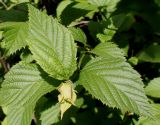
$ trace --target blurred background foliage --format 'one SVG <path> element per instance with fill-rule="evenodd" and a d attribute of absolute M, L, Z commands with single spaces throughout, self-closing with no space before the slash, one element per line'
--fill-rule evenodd
<path fill-rule="evenodd" d="M 0 82 L 2 81 L 7 69 L 20 60 L 32 61 L 31 54 L 27 47 L 26 47 L 11 54 L 6 54 L 6 48 L 3 41 L 3 38 L 12 26 L 15 27 L 16 25 L 9 26 L 9 25 L 4 26 L 5 22 L 23 22 L 28 20 L 28 15 L 27 4 L 30 3 L 46 13 L 58 19 L 61 23 L 69 28 L 73 34 L 74 38 L 79 46 L 78 54 L 83 57 L 83 49 L 91 49 L 101 42 L 111 41 L 115 43 L 123 50 L 128 61 L 141 75 L 146 87 L 145 91 L 150 101 L 158 112 L 156 112 L 158 118 L 160 118 L 160 96 L 158 93 L 160 89 L 160 80 L 153 79 L 160 76 L 160 0 L 102 0 L 103 2 L 96 3 L 96 0 L 0 0 L 0 35 L 1 43 L 0 60 L 1 64 L 0 69 Z M 99 101 L 90 96 L 80 85 L 76 89 L 78 92 L 78 98 L 76 102 L 77 107 L 73 107 L 67 111 L 62 120 L 55 124 L 60 125 L 70 125 L 74 124 L 79 125 L 126 125 L 157 125 L 153 120 L 126 113 L 126 115 L 122 116 L 119 110 L 110 108 L 105 106 Z M 57 99 L 57 95 L 51 93 L 40 99 L 36 108 L 36 114 L 37 120 L 40 116 L 40 113 L 45 109 L 50 107 L 50 103 Z M 81 62 L 81 69 L 90 58 L 91 57 L 86 55 Z M 5 116 L 1 109 L 0 112 L 0 119 L 2 122 Z M 44 105 L 44 102 L 48 102 L 48 105 Z M 31 124 L 35 124 L 34 120 Z M 36 124 L 40 124 L 39 120 Z"/>

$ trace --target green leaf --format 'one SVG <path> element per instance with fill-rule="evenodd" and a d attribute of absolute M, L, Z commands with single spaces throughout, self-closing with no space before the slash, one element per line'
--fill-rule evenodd
<path fill-rule="evenodd" d="M 159 98 L 160 98 L 160 92 L 159 94 L 160 88 L 160 77 L 158 78 L 153 79 L 145 89 L 146 94 L 152 97 Z"/>
<path fill-rule="evenodd" d="M 11 21 L 26 21 L 27 19 L 27 12 L 14 9 L 9 9 L 11 10 L 0 10 L 0 22 Z"/>
<path fill-rule="evenodd" d="M 141 51 L 138 56 L 139 60 L 140 60 L 148 62 L 156 63 L 160 63 L 160 45 L 152 45 L 147 48 Z"/>
<path fill-rule="evenodd" d="M 115 30 L 107 29 L 108 28 L 104 29 L 104 34 L 100 33 L 97 34 L 97 38 L 102 42 L 105 43 L 103 42 L 111 41 L 113 37 L 116 32 Z"/>
<path fill-rule="evenodd" d="M 66 0 L 61 2 L 60 2 L 56 10 L 56 14 L 58 19 L 61 20 L 61 16 L 66 7 L 72 3 L 74 2 L 70 0 Z"/>
<path fill-rule="evenodd" d="M 4 38 L 2 44 L 1 42 L 1 47 L 5 49 L 5 55 L 8 56 L 9 56 L 14 53 L 18 50 L 19 50 L 27 45 L 26 38 L 27 40 L 28 34 L 28 24 L 24 22 L 18 22 L 20 23 L 14 22 L 8 22 L 10 23 L 6 22 L 8 23 L 2 23 L 0 24 L 0 28 L 6 30 L 6 32 L 4 34 Z"/>
<path fill-rule="evenodd" d="M 90 4 L 95 5 L 99 7 L 107 6 L 108 11 L 110 12 L 114 10 L 117 4 L 120 0 L 88 0 L 88 1 Z"/>
<path fill-rule="evenodd" d="M 5 79 L 3 83 L 2 84 L 0 92 L 0 103 L 2 107 L 6 109 L 6 115 L 7 115 L 6 119 L 9 124 L 10 125 L 30 125 L 31 120 L 33 116 L 35 106 L 40 97 L 49 92 L 57 88 L 49 83 L 52 81 L 52 83 L 56 85 L 57 83 L 58 82 L 53 79 L 48 78 L 43 72 L 40 72 L 39 67 L 38 67 L 34 64 L 28 64 L 25 62 L 20 62 L 11 68 L 9 72 L 5 75 Z"/>
<path fill-rule="evenodd" d="M 7 125 L 30 125 L 31 121 L 33 116 L 34 110 L 35 105 L 26 105 L 28 106 L 19 107 L 21 106 L 8 107 L 4 107 L 7 108 L 7 112 L 6 116 L 7 115 L 5 119 L 5 123 L 7 123 Z"/>
<path fill-rule="evenodd" d="M 73 73 L 76 69 L 76 54 L 77 50 L 76 45 L 74 42 L 73 36 L 69 30 L 57 22 L 57 20 L 50 17 L 34 8 L 33 6 L 29 5 L 29 26 L 30 36 L 28 41 L 29 47 L 33 55 L 33 57 L 42 68 L 53 77 L 60 80 L 69 79 L 69 78 Z"/>
<path fill-rule="evenodd" d="M 88 14 L 90 13 L 91 14 L 90 12 L 95 11 L 97 8 L 94 6 L 90 4 L 86 1 L 80 1 L 82 2 L 78 1 L 80 2 L 75 1 L 65 0 L 66 1 L 62 1 L 57 8 L 57 15 L 58 19 L 63 23 L 61 24 L 68 25 L 75 21 L 79 21 Z"/>
<path fill-rule="evenodd" d="M 0 31 L 0 40 L 2 40 L 3 36 L 3 31 Z"/>
<path fill-rule="evenodd" d="M 107 28 L 109 24 L 109 22 L 105 21 L 98 22 L 92 21 L 90 21 L 88 27 L 89 30 L 91 35 L 92 35 L 92 37 L 96 39 L 98 37 L 96 37 L 98 33 L 103 33 L 106 27 Z"/>
<path fill-rule="evenodd" d="M 105 104 L 111 107 L 115 107 L 120 108 L 122 112 L 130 111 L 140 115 L 149 116 L 150 116 L 149 109 L 150 111 L 150 106 L 148 102 L 147 98 L 144 93 L 143 86 L 143 84 L 140 78 L 140 75 L 134 70 L 132 68 L 129 64 L 124 61 L 125 60 L 120 58 L 106 57 L 101 57 L 103 58 L 98 57 L 90 61 L 82 70 L 79 78 L 78 83 L 84 86 L 85 89 L 89 91 L 90 95 L 91 94 Z"/>
<path fill-rule="evenodd" d="M 128 61 L 130 64 L 134 66 L 138 64 L 138 58 L 133 56 L 134 57 L 129 58 Z"/>
<path fill-rule="evenodd" d="M 124 59 L 124 55 L 122 50 L 119 48 L 118 48 L 116 44 L 109 42 L 104 42 L 106 43 L 101 43 L 96 46 L 92 51 L 93 53 L 99 56 L 104 57 L 111 57 L 120 58 Z"/>
<path fill-rule="evenodd" d="M 111 20 L 97 22 L 93 21 L 90 21 L 88 27 L 88 28 L 90 32 L 90 33 L 94 39 L 99 38 L 99 39 L 101 42 L 105 42 L 111 40 L 115 33 L 117 28 L 113 25 L 113 21 L 110 19 Z"/>
<path fill-rule="evenodd" d="M 156 4 L 160 7 L 160 1 L 158 0 L 154 0 Z"/>
<path fill-rule="evenodd" d="M 159 125 L 160 121 L 160 111 L 159 113 L 160 109 L 160 104 L 151 104 L 152 106 L 152 110 L 150 111 L 154 114 L 154 118 L 156 119 L 145 117 L 143 117 L 143 116 L 139 118 L 138 123 L 137 121 L 136 125 Z"/>
<path fill-rule="evenodd" d="M 84 44 L 85 46 L 87 42 L 87 38 L 85 34 L 80 28 L 70 27 L 69 30 L 71 31 L 74 38 L 74 40 L 78 41 Z"/>
<path fill-rule="evenodd" d="M 115 27 L 120 31 L 128 31 L 135 21 L 134 15 L 131 13 L 126 13 L 128 14 L 124 13 L 126 14 L 122 13 L 120 14 L 118 14 L 111 17 L 112 19 L 112 23 L 113 21 L 114 27 Z"/>
<path fill-rule="evenodd" d="M 21 60 L 29 63 L 33 61 L 33 59 L 32 54 L 26 51 L 23 51 L 20 56 Z"/>
<path fill-rule="evenodd" d="M 40 119 L 41 121 L 41 125 L 51 125 L 58 122 L 60 119 L 59 120 L 60 112 L 60 106 L 58 102 L 56 105 L 54 105 L 48 109 L 42 112 L 41 115 Z"/>

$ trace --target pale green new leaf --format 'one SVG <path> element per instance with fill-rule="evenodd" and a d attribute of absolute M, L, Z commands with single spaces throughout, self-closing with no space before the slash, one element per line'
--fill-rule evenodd
<path fill-rule="evenodd" d="M 61 2 L 60 3 L 57 8 L 56 10 L 56 14 L 58 19 L 61 20 L 61 16 L 66 7 L 72 3 L 74 2 L 70 0 L 66 0 Z"/>
<path fill-rule="evenodd" d="M 96 10 L 98 8 L 90 4 L 86 1 L 81 0 L 81 1 L 66 0 L 61 2 L 60 3 L 57 8 L 57 17 L 61 22 L 62 24 L 67 25 L 74 25 L 71 23 L 74 23 L 76 21 L 80 21 L 83 17 L 88 16 L 92 16 L 90 15 L 94 16 L 93 15 Z"/>
<path fill-rule="evenodd" d="M 107 6 L 107 10 L 112 11 L 113 11 L 117 4 L 120 0 L 88 0 L 89 3 L 96 6 L 100 7 Z"/>
<path fill-rule="evenodd" d="M 0 29 L 4 29 L 5 30 L 3 42 L 1 43 L 1 47 L 5 49 L 5 55 L 8 56 L 9 56 L 14 53 L 18 50 L 19 50 L 27 45 L 26 38 L 27 40 L 28 34 L 28 24 L 24 22 L 8 22 L 10 23 L 6 22 L 8 23 L 1 23 L 0 25 Z"/>
<path fill-rule="evenodd" d="M 42 112 L 41 115 L 40 119 L 41 121 L 41 125 L 51 125 L 59 121 L 60 119 L 59 120 L 60 112 L 60 106 L 58 102 L 56 105 L 54 105 L 48 109 Z"/>
<path fill-rule="evenodd" d="M 88 0 L 89 2 L 90 3 L 97 6 L 111 6 L 119 2 L 121 0 Z"/>
<path fill-rule="evenodd" d="M 117 45 L 111 42 L 104 42 L 106 43 L 101 43 L 96 46 L 92 51 L 93 53 L 99 56 L 104 57 L 111 57 L 120 58 L 124 59 L 124 55 L 122 50 L 121 49 L 117 47 Z"/>
<path fill-rule="evenodd" d="M 5 111 L 6 115 L 6 119 L 9 125 L 30 125 L 31 120 L 33 116 L 34 108 L 36 104 L 40 97 L 56 88 L 57 87 L 53 86 L 55 84 L 56 86 L 57 82 L 57 81 L 48 77 L 42 72 L 40 72 L 39 67 L 38 67 L 34 64 L 28 64 L 25 62 L 19 62 L 21 63 L 17 64 L 11 68 L 9 72 L 5 75 L 5 79 L 3 83 L 2 84 L 0 91 L 0 103 L 2 107 L 6 109 Z M 53 85 L 50 84 L 46 81 L 52 81 Z"/>
<path fill-rule="evenodd" d="M 146 94 L 152 97 L 159 98 L 160 98 L 160 91 L 159 93 L 160 89 L 160 77 L 158 78 L 156 78 L 151 81 L 145 89 Z"/>
<path fill-rule="evenodd" d="M 71 31 L 74 38 L 74 40 L 78 41 L 84 44 L 85 46 L 87 42 L 87 38 L 85 34 L 80 28 L 70 27 L 69 30 Z"/>
<path fill-rule="evenodd" d="M 105 104 L 111 107 L 115 107 L 120 108 L 122 112 L 127 112 L 125 111 L 133 112 L 140 115 L 148 116 L 151 114 L 149 113 L 150 107 L 147 98 L 144 93 L 143 86 L 143 84 L 140 78 L 140 75 L 134 70 L 132 68 L 129 64 L 124 61 L 125 60 L 120 58 L 106 57 L 99 57 L 90 61 L 82 70 L 79 78 L 78 83 L 84 86 L 85 89 L 89 91 L 90 95 L 91 94 Z"/>
<path fill-rule="evenodd" d="M 100 33 L 97 34 L 97 38 L 103 43 L 109 41 L 111 41 L 115 33 L 115 30 L 105 29 L 104 31 L 106 32 L 104 34 Z"/>
<path fill-rule="evenodd" d="M 35 8 L 33 6 L 29 5 L 29 35 L 30 33 L 29 37 L 30 39 L 28 41 L 29 47 L 33 55 L 33 57 L 42 68 L 53 77 L 60 80 L 65 79 L 69 79 L 69 78 L 73 73 L 76 69 L 76 54 L 77 50 L 76 45 L 74 42 L 73 36 L 69 30 L 57 22 L 57 20 L 41 12 Z"/>

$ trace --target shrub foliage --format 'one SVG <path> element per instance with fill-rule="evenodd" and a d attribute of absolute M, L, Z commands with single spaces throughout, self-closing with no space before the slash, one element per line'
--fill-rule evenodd
<path fill-rule="evenodd" d="M 123 0 L 47 0 L 49 1 L 42 0 L 0 0 L 0 61 L 1 65 L 0 68 L 1 72 L 0 79 L 1 84 L 0 93 L 0 104 L 1 108 L 0 115 L 0 120 L 2 125 L 50 125 L 54 124 L 67 125 L 73 124 L 84 125 L 103 125 L 110 124 L 115 125 L 119 124 L 136 125 L 152 125 L 150 124 L 158 125 L 160 117 L 159 93 L 160 87 L 160 47 L 159 43 L 160 39 L 160 12 L 160 2 L 157 0 L 135 0 L 133 1 Z"/>

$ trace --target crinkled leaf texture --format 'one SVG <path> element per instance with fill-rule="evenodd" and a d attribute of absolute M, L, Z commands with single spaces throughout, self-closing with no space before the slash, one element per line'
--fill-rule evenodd
<path fill-rule="evenodd" d="M 98 7 L 107 6 L 107 8 L 109 11 L 113 11 L 117 4 L 120 0 L 88 0 L 88 1 L 90 4 L 98 6 Z"/>
<path fill-rule="evenodd" d="M 134 124 L 139 125 L 159 125 L 160 121 L 160 111 L 159 113 L 160 109 L 160 105 L 158 104 L 151 104 L 152 108 L 151 109 L 152 114 L 154 115 L 154 119 L 152 118 L 145 117 L 143 116 L 139 118 L 139 120 Z"/>
<path fill-rule="evenodd" d="M 29 32 L 30 36 L 28 41 L 29 47 L 33 55 L 33 57 L 42 68 L 53 77 L 57 79 L 62 80 L 69 79 L 69 78 L 73 73 L 76 69 L 76 54 L 77 50 L 76 45 L 74 42 L 73 36 L 69 30 L 57 22 L 57 20 L 52 18 L 47 15 L 34 8 L 33 6 L 29 5 Z"/>
<path fill-rule="evenodd" d="M 104 42 L 106 43 L 101 43 L 96 46 L 92 51 L 93 53 L 97 55 L 103 57 L 107 57 L 105 56 L 109 57 L 112 57 L 125 59 L 124 56 L 124 55 L 123 51 L 119 48 L 118 49 L 117 45 L 111 42 Z"/>
<path fill-rule="evenodd" d="M 137 114 L 146 116 L 150 116 L 150 106 L 144 92 L 143 85 L 143 84 L 140 78 L 140 75 L 134 70 L 132 68 L 128 63 L 126 63 L 124 58 L 118 56 L 116 52 L 114 53 L 112 52 L 118 50 L 119 52 L 118 47 L 116 50 L 116 46 L 111 44 L 107 44 L 112 47 L 113 50 L 108 51 L 102 48 L 103 49 L 105 53 L 103 54 L 99 51 L 95 49 L 94 51 L 100 56 L 93 59 L 87 63 L 80 73 L 80 77 L 79 78 L 78 83 L 84 86 L 85 89 L 89 91 L 92 95 L 98 99 L 103 103 L 111 107 L 113 107 L 120 108 L 122 112 L 127 112 L 125 111 L 133 112 Z M 109 55 L 112 54 L 113 56 Z M 106 52 L 106 57 L 105 55 Z"/>
<path fill-rule="evenodd" d="M 160 88 L 160 77 L 153 79 L 145 89 L 146 94 L 152 97 L 159 98 L 160 98 L 160 92 L 159 94 Z"/>
<path fill-rule="evenodd" d="M 121 0 L 88 0 L 89 2 L 90 3 L 97 6 L 106 6 L 109 5 L 107 6 L 112 5 L 119 2 Z"/>
<path fill-rule="evenodd" d="M 50 125 L 55 123 L 59 121 L 60 111 L 60 106 L 58 102 L 56 105 L 54 105 L 48 109 L 41 113 L 41 119 L 40 117 L 41 123 L 41 125 Z"/>
<path fill-rule="evenodd" d="M 30 125 L 36 103 L 39 99 L 40 97 L 56 88 L 54 85 L 53 87 L 54 83 L 56 86 L 57 81 L 46 76 L 46 74 L 42 73 L 39 69 L 35 64 L 28 64 L 25 62 L 19 62 L 21 63 L 17 64 L 11 68 L 9 72 L 5 75 L 5 79 L 3 83 L 2 82 L 2 87 L 0 91 L 0 103 L 3 109 L 5 109 L 6 117 L 6 119 L 8 123 L 8 125 Z M 51 80 L 53 84 L 52 86 L 50 83 L 49 85 L 49 81 Z"/>
<path fill-rule="evenodd" d="M 0 24 L 0 29 L 1 29 L 5 30 L 4 37 L 4 39 L 2 43 L 1 44 L 2 48 L 6 49 L 5 50 L 5 55 L 8 56 L 9 56 L 14 53 L 18 50 L 19 50 L 27 45 L 26 38 L 27 40 L 28 34 L 28 24 L 25 22 L 6 22 L 8 23 L 4 23 Z"/>

